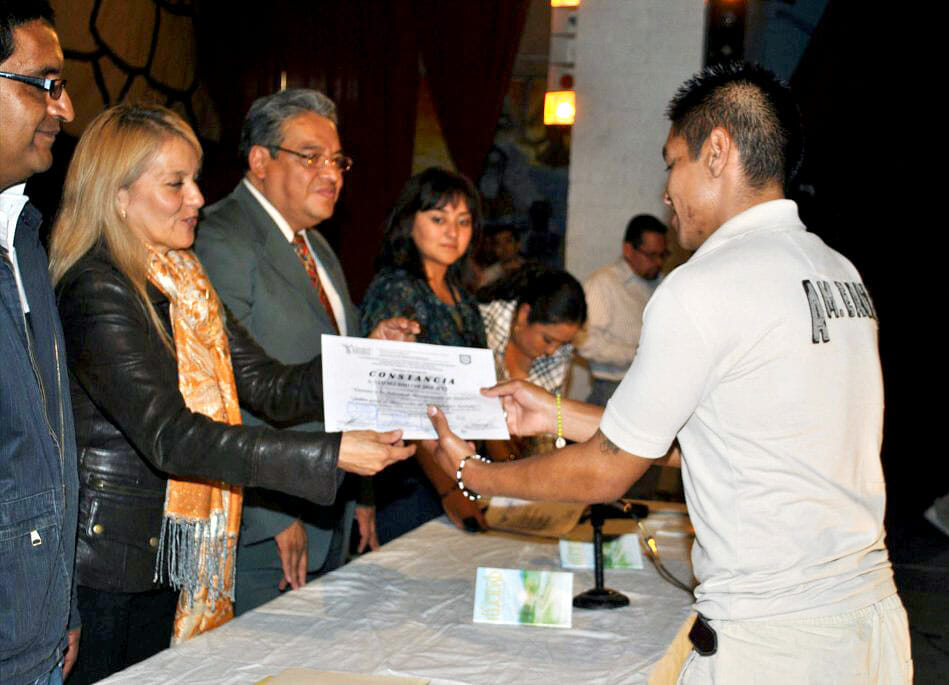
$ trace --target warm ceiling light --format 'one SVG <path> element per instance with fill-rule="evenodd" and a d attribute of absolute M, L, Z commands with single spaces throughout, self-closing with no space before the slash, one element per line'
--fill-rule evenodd
<path fill-rule="evenodd" d="M 572 125 L 575 120 L 576 105 L 575 98 L 575 91 L 555 91 L 545 93 L 544 112 L 544 125 Z"/>
<path fill-rule="evenodd" d="M 580 0 L 551 0 L 550 7 L 578 7 L 580 3 Z"/>

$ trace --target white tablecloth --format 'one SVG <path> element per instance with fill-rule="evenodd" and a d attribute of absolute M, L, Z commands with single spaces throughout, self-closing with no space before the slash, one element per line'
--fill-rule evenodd
<path fill-rule="evenodd" d="M 558 545 L 521 541 L 493 535 L 471 535 L 457 530 L 442 517 L 298 590 L 287 594 L 217 629 L 108 678 L 107 683 L 252 683 L 290 667 L 425 677 L 435 685 L 478 684 L 644 684 L 651 666 L 660 657 L 688 613 L 692 598 L 661 579 L 647 560 L 643 571 L 606 571 L 606 585 L 625 593 L 632 600 L 627 608 L 596 611 L 574 609 L 572 629 L 474 624 L 472 618 L 475 571 L 478 566 L 559 570 Z M 577 572 L 574 579 L 575 594 L 593 586 L 593 572 Z M 680 560 L 666 563 L 683 581 L 689 577 L 688 565 Z"/>

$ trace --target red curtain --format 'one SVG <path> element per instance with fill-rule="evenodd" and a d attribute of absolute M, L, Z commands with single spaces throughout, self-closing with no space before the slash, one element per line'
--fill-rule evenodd
<path fill-rule="evenodd" d="M 412 5 L 401 0 L 353 0 L 321 3 L 320 10 L 305 17 L 287 17 L 285 60 L 289 86 L 311 87 L 326 93 L 339 107 L 341 145 L 354 160 L 354 168 L 347 174 L 341 198 L 333 218 L 320 228 L 338 251 L 354 299 L 358 302 L 374 274 L 374 262 L 382 240 L 383 220 L 412 169 L 418 83 L 418 63 Z"/>
<path fill-rule="evenodd" d="M 459 171 L 474 179 L 479 176 L 493 140 L 496 126 L 509 85 L 514 62 L 526 19 L 529 0 L 478 0 L 452 2 L 444 0 L 419 0 L 415 3 L 418 23 L 419 44 L 427 80 L 431 90 L 437 115 L 451 156 Z"/>

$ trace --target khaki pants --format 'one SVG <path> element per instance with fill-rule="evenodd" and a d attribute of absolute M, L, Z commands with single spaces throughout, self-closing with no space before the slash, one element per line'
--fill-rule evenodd
<path fill-rule="evenodd" d="M 684 664 L 678 680 L 679 685 L 709 684 L 736 685 L 885 685 L 912 684 L 913 672 L 907 616 L 898 595 L 893 595 L 864 609 L 824 618 L 789 620 L 710 621 L 718 636 L 718 649 L 714 655 L 704 658 L 693 651 Z"/>

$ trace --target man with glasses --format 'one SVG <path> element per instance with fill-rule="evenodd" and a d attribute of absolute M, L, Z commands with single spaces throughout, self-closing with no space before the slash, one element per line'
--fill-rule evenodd
<path fill-rule="evenodd" d="M 640 214 L 630 220 L 626 229 L 620 259 L 597 270 L 583 283 L 588 309 L 588 318 L 585 333 L 578 350 L 589 363 L 593 379 L 593 386 L 588 402 L 604 407 L 626 373 L 635 355 L 639 340 L 643 314 L 647 302 L 661 280 L 660 270 L 668 254 L 665 235 L 668 229 L 655 216 Z"/>
<path fill-rule="evenodd" d="M 321 333 L 360 336 L 359 322 L 338 258 L 315 226 L 332 216 L 346 174 L 353 162 L 342 151 L 337 128 L 336 105 L 322 93 L 307 89 L 288 89 L 256 100 L 248 112 L 241 132 L 240 153 L 245 165 L 245 176 L 229 196 L 207 209 L 201 222 L 195 248 L 223 302 L 271 356 L 286 364 L 306 362 L 321 351 Z M 297 589 L 310 579 L 344 563 L 354 511 L 353 497 L 359 489 L 361 506 L 354 507 L 360 530 L 360 548 L 377 547 L 374 512 L 367 483 L 356 480 L 341 488 L 336 506 L 322 507 L 286 495 L 252 488 L 246 492 L 236 578 L 235 613 L 240 614 L 276 597 L 284 589 Z M 406 337 L 418 326 L 403 319 L 383 322 L 374 337 Z M 324 430 L 321 420 L 293 426 L 295 430 Z M 244 412 L 245 424 L 261 422 Z"/>
<path fill-rule="evenodd" d="M 18 685 L 27 683 L 58 684 L 74 665 L 78 651 L 79 623 L 73 575 L 77 518 L 78 484 L 75 439 L 61 328 L 47 272 L 47 258 L 39 240 L 40 215 L 24 195 L 26 179 L 51 167 L 53 143 L 63 123 L 73 120 L 72 103 L 60 77 L 64 61 L 48 1 L 5 0 L 0 6 L 0 361 L 0 583 L 0 682 Z"/>

